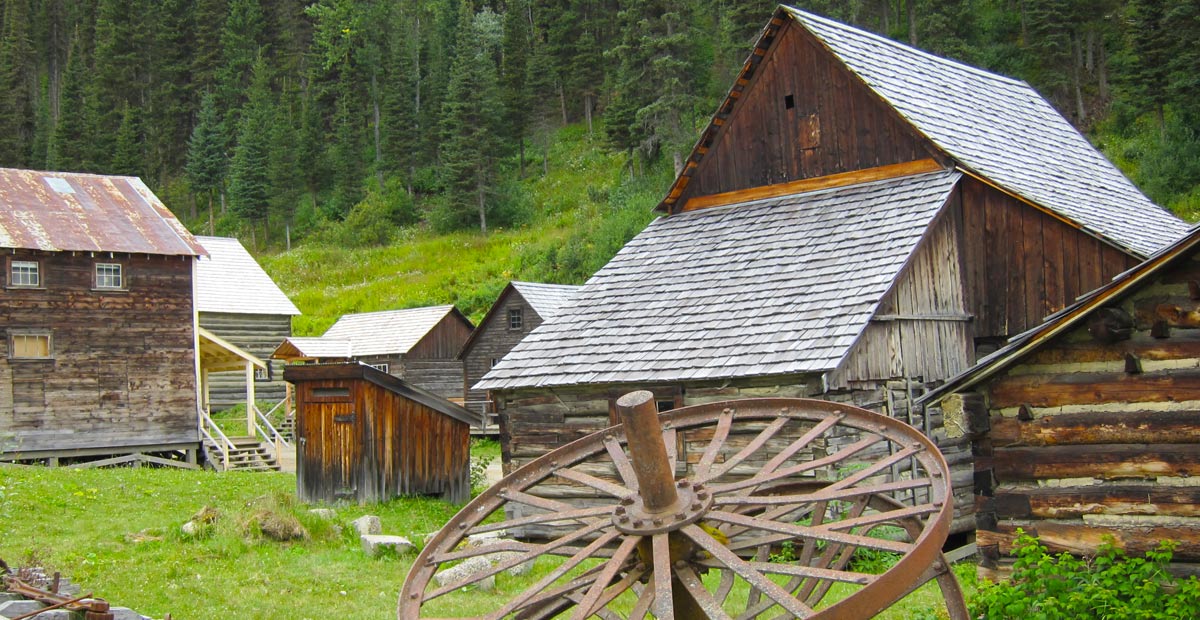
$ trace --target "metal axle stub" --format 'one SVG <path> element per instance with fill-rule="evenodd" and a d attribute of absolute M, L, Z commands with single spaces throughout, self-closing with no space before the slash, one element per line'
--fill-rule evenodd
<path fill-rule="evenodd" d="M 627 535 L 648 536 L 674 531 L 700 520 L 713 506 L 714 498 L 711 492 L 699 484 L 693 484 L 686 479 L 678 481 L 676 491 L 678 499 L 674 504 L 665 510 L 654 512 L 648 510 L 640 494 L 636 493 L 625 497 L 613 510 L 612 521 L 617 530 Z"/>

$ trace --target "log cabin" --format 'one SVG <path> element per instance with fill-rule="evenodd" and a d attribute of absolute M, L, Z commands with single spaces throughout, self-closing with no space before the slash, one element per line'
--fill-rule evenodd
<path fill-rule="evenodd" d="M 198 347 L 193 300 L 195 263 L 206 251 L 138 178 L 0 169 L 0 247 L 3 271 L 0 308 L 0 459 L 58 462 L 60 458 L 100 458 L 136 454 L 183 455 L 183 462 L 196 463 L 199 443 L 197 401 Z"/>
<path fill-rule="evenodd" d="M 942 58 L 812 14 L 780 6 L 766 25 L 746 63 L 657 209 L 663 213 L 582 287 L 571 308 L 532 332 L 476 384 L 499 408 L 503 457 L 508 469 L 615 422 L 614 399 L 635 388 L 654 391 L 661 408 L 759 396 L 812 397 L 849 402 L 905 420 L 937 439 L 954 471 L 957 533 L 974 530 L 970 441 L 947 437 L 938 420 L 915 404 L 924 391 L 966 369 L 978 358 L 1187 232 L 1186 224 L 1149 200 L 1028 84 Z"/>
<path fill-rule="evenodd" d="M 361 363 L 291 365 L 284 369 L 284 378 L 296 386 L 297 478 L 298 497 L 304 502 L 331 502 L 350 499 L 361 503 L 381 502 L 404 495 L 424 494 L 435 495 L 459 504 L 470 498 L 469 459 L 470 426 L 478 424 L 478 416 L 460 406 L 391 375 Z"/>
<path fill-rule="evenodd" d="M 196 236 L 208 254 L 197 263 L 195 300 L 199 326 L 267 364 L 254 375 L 254 391 L 258 399 L 274 402 L 283 401 L 287 385 L 282 379 L 282 361 L 268 359 L 280 342 L 292 335 L 291 318 L 301 313 L 236 238 Z M 245 372 L 215 372 L 208 376 L 209 397 L 208 404 L 210 411 L 220 410 L 245 402 L 246 386 Z"/>
<path fill-rule="evenodd" d="M 494 414 L 495 410 L 483 390 L 470 390 L 473 385 L 531 331 L 560 312 L 571 301 L 579 286 L 511 281 L 504 289 L 467 340 L 459 356 L 463 360 L 464 374 L 464 387 L 467 407 L 482 413 Z"/>
<path fill-rule="evenodd" d="M 320 338 L 288 338 L 276 348 L 272 357 L 290 362 L 326 362 L 358 361 L 405 380 L 411 384 L 445 398 L 462 402 L 464 392 L 462 360 L 457 356 L 474 329 L 472 323 L 453 305 L 438 306 L 342 315 Z"/>
<path fill-rule="evenodd" d="M 1165 539 L 1180 541 L 1174 558 L 1182 572 L 1200 573 L 1200 228 L 1028 331 L 1013 338 L 1009 344 L 925 396 L 922 401 L 945 416 L 947 433 L 969 437 L 975 454 L 976 534 L 983 577 L 1005 577 L 1013 562 L 1012 543 L 1018 528 L 1037 536 L 1050 550 L 1092 555 L 1106 536 L 1133 555 L 1146 552 Z"/>

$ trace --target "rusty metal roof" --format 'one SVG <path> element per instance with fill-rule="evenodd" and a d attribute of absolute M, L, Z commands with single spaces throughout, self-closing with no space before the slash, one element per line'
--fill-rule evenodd
<path fill-rule="evenodd" d="M 192 256 L 207 255 L 206 251 L 139 178 L 60 172 L 46 172 L 0 168 L 0 247 L 52 251 L 95 251 L 143 254 Z"/>

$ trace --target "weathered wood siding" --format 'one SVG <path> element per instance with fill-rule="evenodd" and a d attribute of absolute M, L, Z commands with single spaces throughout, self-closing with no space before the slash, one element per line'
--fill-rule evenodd
<path fill-rule="evenodd" d="M 926 382 L 944 380 L 968 368 L 974 361 L 973 331 L 964 299 L 960 250 L 961 206 L 959 193 L 955 190 L 946 208 L 901 273 L 892 289 L 881 301 L 878 311 L 837 371 L 830 373 L 830 384 L 839 387 L 862 381 L 883 381 L 900 377 L 920 378 Z"/>
<path fill-rule="evenodd" d="M 257 357 L 270 365 L 271 371 L 268 379 L 255 380 L 256 400 L 275 402 L 285 399 L 286 385 L 282 378 L 283 360 L 270 360 L 271 355 L 284 339 L 291 336 L 291 317 L 287 315 L 260 315 L 201 312 L 198 317 L 199 325 L 221 338 Z M 209 378 L 209 389 L 210 403 L 214 411 L 245 403 L 246 394 L 245 371 L 210 373 Z"/>
<path fill-rule="evenodd" d="M 508 473 L 555 448 L 616 423 L 615 401 L 623 394 L 639 389 L 651 390 L 661 404 L 660 409 L 729 400 L 770 397 L 797 398 L 815 398 L 851 404 L 895 417 L 923 430 L 939 444 L 952 470 L 956 518 L 952 531 L 967 531 L 974 526 L 970 443 L 966 438 L 948 438 L 942 428 L 940 416 L 926 420 L 922 412 L 910 404 L 922 392 L 922 386 L 906 382 L 882 382 L 857 384 L 846 390 L 822 392 L 820 376 L 804 375 L 689 384 L 619 385 L 517 390 L 492 394 L 501 408 L 499 419 L 504 469 Z M 680 448 L 683 461 L 695 461 L 703 453 L 707 440 L 701 434 L 692 439 L 684 439 Z M 549 493 L 557 497 L 587 498 L 587 493 L 578 489 L 550 489 Z M 840 439 L 848 443 L 854 439 L 848 436 Z M 827 448 L 836 449 L 840 444 L 835 443 Z"/>
<path fill-rule="evenodd" d="M 464 398 L 464 387 L 463 382 L 464 370 L 463 361 L 457 357 L 473 330 L 473 326 L 454 310 L 448 314 L 404 356 L 402 374 L 393 373 L 422 388 L 448 399 L 458 400 Z"/>
<path fill-rule="evenodd" d="M 781 29 L 773 45 L 721 129 L 715 141 L 697 167 L 678 204 L 682 205 L 689 198 L 929 158 L 937 151 L 843 66 L 834 61 L 811 35 L 789 20 Z"/>
<path fill-rule="evenodd" d="M 1080 296 L 1106 283 L 1114 276 L 1136 265 L 1140 260 L 1012 197 L 998 191 L 974 179 L 967 178 L 962 181 L 963 221 L 963 244 L 967 304 L 973 316 L 976 338 L 995 338 L 1012 336 L 1040 324 L 1045 317 L 1067 306 Z"/>
<path fill-rule="evenodd" d="M 1114 536 L 1118 544 L 1138 553 L 1154 547 L 1161 538 L 1181 541 L 1174 557 L 1180 562 L 1200 563 L 1200 322 L 1200 294 L 1188 291 L 1200 278 L 1200 263 L 1193 258 L 1159 273 L 1159 277 L 1113 305 L 1134 319 L 1130 338 L 1105 344 L 1088 332 L 1089 317 L 1078 327 L 1051 340 L 1010 369 L 980 384 L 977 395 L 949 401 L 978 409 L 975 444 L 978 492 L 981 498 L 977 536 L 987 571 L 1005 568 L 1016 528 L 1038 535 L 1050 549 L 1092 553 L 1106 533 Z"/>
<path fill-rule="evenodd" d="M 467 402 L 472 404 L 471 409 L 483 412 L 487 399 L 486 391 L 469 389 L 476 383 L 491 369 L 494 360 L 499 361 L 530 332 L 542 323 L 543 319 L 524 298 L 520 293 L 510 287 L 504 298 L 496 301 L 496 308 L 476 329 L 475 339 L 462 357 L 464 372 L 464 388 Z M 509 310 L 521 309 L 523 318 L 521 329 L 509 329 Z M 489 404 L 485 411 L 495 411 L 495 407 Z"/>
<path fill-rule="evenodd" d="M 362 378 L 364 370 L 354 365 L 341 367 L 289 367 L 288 376 L 296 384 L 297 404 L 297 488 L 301 500 L 330 502 L 340 499 L 352 499 L 361 503 L 385 501 L 402 495 L 423 494 L 439 495 L 451 501 L 462 502 L 469 498 L 469 425 L 412 400 L 383 385 Z"/>
<path fill-rule="evenodd" d="M 34 452 L 198 443 L 191 258 L 136 255 L 97 258 L 84 254 L 18 252 L 10 256 L 16 260 L 41 260 L 43 289 L 0 288 L 0 430 L 2 451 Z M 51 335 L 53 360 L 10 359 L 10 335 L 24 330 L 43 330 Z M 121 262 L 128 290 L 116 291 L 93 291 L 95 262 Z"/>

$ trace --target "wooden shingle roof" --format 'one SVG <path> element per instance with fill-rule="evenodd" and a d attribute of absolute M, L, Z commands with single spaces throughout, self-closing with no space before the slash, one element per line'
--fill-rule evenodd
<path fill-rule="evenodd" d="M 463 321 L 469 323 L 453 305 L 438 306 L 344 315 L 320 337 L 324 340 L 350 342 L 353 356 L 401 354 L 407 353 L 447 315 L 457 313 Z"/>
<path fill-rule="evenodd" d="M 135 177 L 59 172 L 46 172 L 0 168 L 0 247 L 50 251 L 110 252 L 179 256 L 202 256 L 206 251 L 142 181 Z"/>
<path fill-rule="evenodd" d="M 961 176 L 955 172 L 939 172 L 678 214 L 655 220 L 586 283 L 569 309 L 535 329 L 475 386 L 477 390 L 573 384 L 674 381 L 820 372 L 835 368 L 858 337 Z"/>
<path fill-rule="evenodd" d="M 544 321 L 552 318 L 559 313 L 562 308 L 570 303 L 581 287 L 576 285 L 565 285 L 512 281 L 511 284 L 538 314 Z"/>
<path fill-rule="evenodd" d="M 936 56 L 868 32 L 789 7 L 780 7 L 759 45 L 767 45 L 778 24 L 790 19 L 803 27 L 883 101 L 940 149 L 962 170 L 987 182 L 1138 256 L 1145 257 L 1187 232 L 1187 224 L 1152 202 L 1028 84 Z M 669 206 L 685 185 L 691 169 L 684 170 L 661 207 Z M 689 159 L 696 161 L 704 156 L 703 137 Z M 720 123 L 719 112 L 705 135 L 711 134 Z M 727 105 L 738 105 L 732 93 Z"/>
<path fill-rule="evenodd" d="M 196 310 L 202 312 L 245 314 L 283 315 L 292 316 L 302 314 L 236 238 L 197 236 L 196 238 L 208 253 L 208 257 L 198 261 L 196 271 Z"/>

